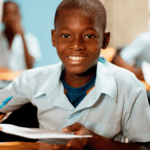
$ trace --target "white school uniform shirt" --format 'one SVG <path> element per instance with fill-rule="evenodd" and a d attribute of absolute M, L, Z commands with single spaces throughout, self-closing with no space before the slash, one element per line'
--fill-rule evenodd
<path fill-rule="evenodd" d="M 121 56 L 124 61 L 130 65 L 134 65 L 140 67 L 142 67 L 142 63 L 145 61 L 149 63 L 150 63 L 150 32 L 148 31 L 149 32 L 144 32 L 138 35 L 133 41 L 133 42 L 124 48 L 122 50 L 120 53 Z"/>
<path fill-rule="evenodd" d="M 150 108 L 148 102 L 144 85 L 136 78 L 134 74 L 122 68 L 120 68 L 108 62 L 103 58 L 101 58 L 101 62 L 98 61 L 95 87 L 93 88 L 79 104 L 76 108 L 72 105 L 64 93 L 64 88 L 62 83 L 60 79 L 61 73 L 63 69 L 63 64 L 59 63 L 55 65 L 47 66 L 39 68 L 32 69 L 24 72 L 4 89 L 0 91 L 0 103 L 10 95 L 13 95 L 13 97 L 0 111 L 3 112 L 7 112 L 12 111 L 20 107 L 26 103 L 30 102 L 39 109 L 37 114 L 40 128 L 49 129 L 54 128 L 62 132 L 62 128 L 70 125 L 76 122 L 79 122 L 86 126 L 88 129 L 102 136 L 123 142 L 128 138 L 129 142 L 146 142 L 150 141 Z"/>
<path fill-rule="evenodd" d="M 24 51 L 23 42 L 20 34 L 15 35 L 15 36 L 12 43 L 11 49 L 9 49 L 9 44 L 7 39 L 3 31 L 0 38 L 0 67 L 6 67 L 13 70 L 23 70 L 27 69 L 25 58 Z M 40 59 L 41 59 L 41 54 L 39 45 L 38 41 L 36 37 L 30 33 L 26 33 L 25 36 L 26 43 L 30 54 L 35 60 L 35 62 Z"/>

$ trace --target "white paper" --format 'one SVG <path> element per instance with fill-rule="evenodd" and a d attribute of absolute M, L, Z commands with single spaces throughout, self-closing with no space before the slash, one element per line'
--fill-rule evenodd
<path fill-rule="evenodd" d="M 54 129 L 47 129 L 33 128 L 29 128 L 21 127 L 9 124 L 0 124 L 0 129 L 2 126 L 2 129 L 0 131 L 4 131 L 3 132 L 19 136 L 32 139 L 40 139 L 57 138 L 61 139 L 76 138 L 82 138 L 93 137 L 90 135 L 77 135 L 65 133 Z"/>
<path fill-rule="evenodd" d="M 149 63 L 144 61 L 142 64 L 142 69 L 144 77 L 145 80 L 148 85 L 150 85 L 150 64 Z"/>

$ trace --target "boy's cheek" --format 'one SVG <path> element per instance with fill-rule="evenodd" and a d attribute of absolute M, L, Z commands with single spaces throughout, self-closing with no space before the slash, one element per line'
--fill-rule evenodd
<path fill-rule="evenodd" d="M 56 50 L 57 48 L 57 53 L 63 55 L 64 55 L 70 51 L 68 47 L 69 46 L 63 43 L 57 43 Z"/>

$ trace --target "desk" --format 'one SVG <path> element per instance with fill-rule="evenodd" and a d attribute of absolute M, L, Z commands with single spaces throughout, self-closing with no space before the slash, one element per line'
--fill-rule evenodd
<path fill-rule="evenodd" d="M 46 143 L 36 143 L 32 142 L 34 143 L 30 142 L 3 142 L 5 143 L 0 143 L 0 149 L 3 150 L 50 150 L 50 145 Z"/>
<path fill-rule="evenodd" d="M 20 76 L 20 74 L 24 71 L 20 70 L 22 71 L 16 71 L 10 70 L 6 68 L 0 68 L 0 80 L 7 81 L 11 81 L 15 79 L 16 77 Z"/>

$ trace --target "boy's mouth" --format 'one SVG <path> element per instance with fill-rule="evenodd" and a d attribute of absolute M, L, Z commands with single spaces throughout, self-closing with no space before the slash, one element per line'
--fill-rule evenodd
<path fill-rule="evenodd" d="M 85 57 L 73 56 L 69 56 L 67 57 L 74 61 L 76 61 L 84 59 Z"/>
<path fill-rule="evenodd" d="M 85 59 L 85 57 L 81 56 L 66 56 L 70 59 L 69 60 L 70 63 L 75 65 L 76 64 L 77 65 L 82 64 Z"/>

